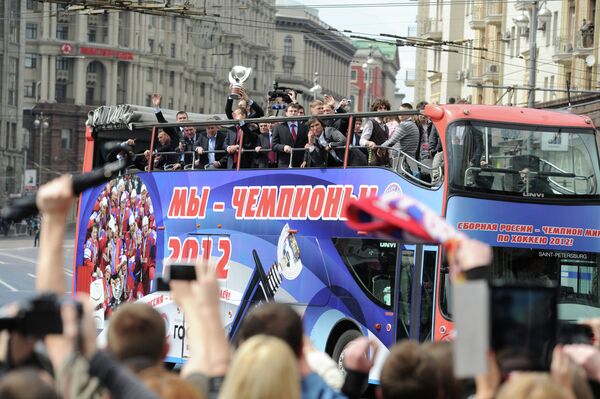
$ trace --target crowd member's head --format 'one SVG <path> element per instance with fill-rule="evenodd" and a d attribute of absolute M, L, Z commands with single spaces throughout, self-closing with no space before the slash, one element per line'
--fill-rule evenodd
<path fill-rule="evenodd" d="M 220 128 L 219 125 L 211 125 L 206 127 L 206 133 L 208 137 L 212 137 L 216 136 Z M 213 116 L 208 119 L 217 121 L 221 120 L 218 116 Z"/>
<path fill-rule="evenodd" d="M 323 113 L 327 115 L 328 114 L 333 114 L 334 112 L 334 107 L 332 105 L 328 104 L 324 104 L 323 107 Z"/>
<path fill-rule="evenodd" d="M 301 318 L 290 306 L 273 302 L 271 302 L 255 308 L 249 312 L 245 318 L 237 335 L 237 343 L 241 344 L 253 336 L 261 334 L 272 336 L 279 338 L 286 342 L 291 348 L 298 359 L 302 354 L 303 342 L 303 330 Z"/>
<path fill-rule="evenodd" d="M 239 107 L 235 109 L 232 114 L 233 115 L 233 119 L 238 120 L 242 120 L 248 117 L 248 111 L 244 108 Z"/>
<path fill-rule="evenodd" d="M 300 116 L 304 116 L 305 114 L 305 109 L 301 104 L 297 104 L 298 108 L 297 115 Z"/>
<path fill-rule="evenodd" d="M 183 128 L 184 135 L 188 138 L 192 138 L 195 136 L 196 132 L 196 128 L 192 126 L 188 126 Z"/>
<path fill-rule="evenodd" d="M 147 304 L 139 303 L 128 303 L 119 307 L 113 314 L 108 328 L 107 347 L 109 352 L 116 358 L 121 361 L 142 359 L 152 364 L 161 363 L 168 350 L 168 345 L 165 340 L 166 333 L 164 320 L 159 313 Z"/>
<path fill-rule="evenodd" d="M 0 379 L 0 398 L 5 399 L 59 399 L 53 387 L 47 382 L 41 378 L 38 370 L 28 368 L 24 368 L 9 372 Z"/>
<path fill-rule="evenodd" d="M 361 118 L 357 118 L 354 122 L 354 133 L 361 134 L 362 132 L 362 126 L 363 122 Z"/>
<path fill-rule="evenodd" d="M 260 123 L 259 125 L 259 129 L 261 134 L 268 134 L 270 130 L 270 124 L 268 123 Z"/>
<path fill-rule="evenodd" d="M 164 369 L 157 367 L 152 367 L 141 371 L 138 375 L 140 379 L 147 387 L 158 395 L 162 399 L 203 399 L 204 397 L 199 392 L 194 385 L 189 382 L 170 372 L 166 372 Z"/>
<path fill-rule="evenodd" d="M 404 103 L 400 106 L 399 110 L 402 111 L 409 111 L 413 109 L 413 108 L 412 104 L 408 103 Z M 411 116 L 407 115 L 399 115 L 399 119 L 402 121 L 408 120 L 412 118 Z"/>
<path fill-rule="evenodd" d="M 394 346 L 391 350 L 383 366 L 380 376 L 380 388 L 378 392 L 380 399 L 390 399 L 394 398 L 413 399 L 438 399 L 439 386 L 436 366 L 433 360 L 419 344 L 413 341 L 405 340 Z"/>
<path fill-rule="evenodd" d="M 310 114 L 314 116 L 315 115 L 323 115 L 324 111 L 324 106 L 322 101 L 320 100 L 314 100 L 309 103 Z"/>
<path fill-rule="evenodd" d="M 383 111 L 387 111 L 391 110 L 391 106 L 388 100 L 384 98 L 376 98 L 371 105 L 371 110 L 372 112 Z"/>
<path fill-rule="evenodd" d="M 319 137 L 323 132 L 325 128 L 324 124 L 323 123 L 320 119 L 316 118 L 312 117 L 314 118 L 309 119 L 307 123 L 309 130 L 315 137 Z"/>
<path fill-rule="evenodd" d="M 187 121 L 189 120 L 188 115 L 186 111 L 178 111 L 176 115 L 176 118 L 177 122 Z"/>
<path fill-rule="evenodd" d="M 298 375 L 298 364 L 289 346 L 279 338 L 265 335 L 256 335 L 245 341 L 237 351 L 229 367 L 228 373 L 218 398 L 261 399 L 273 399 L 284 398 L 299 399 L 301 390 Z"/>
<path fill-rule="evenodd" d="M 171 139 L 170 137 L 164 130 L 160 129 L 158 135 L 158 140 L 161 145 L 161 146 L 165 146 L 171 143 Z"/>
<path fill-rule="evenodd" d="M 509 380 L 502 385 L 496 396 L 497 399 L 573 399 L 572 394 L 560 384 L 551 378 L 549 374 L 543 373 L 518 373 L 510 378 Z"/>
<path fill-rule="evenodd" d="M 297 116 L 298 114 L 298 105 L 296 104 L 289 104 L 286 109 L 286 116 L 290 117 Z"/>
<path fill-rule="evenodd" d="M 440 385 L 440 389 L 443 397 L 447 399 L 460 399 L 464 397 L 464 388 L 461 381 L 454 378 L 453 361 L 453 347 L 451 343 L 447 342 L 435 342 L 424 345 L 424 349 L 432 358 L 437 367 L 438 374 L 438 378 Z"/>
<path fill-rule="evenodd" d="M 417 104 L 416 109 L 421 110 L 423 110 L 428 103 L 427 101 L 422 101 Z"/>

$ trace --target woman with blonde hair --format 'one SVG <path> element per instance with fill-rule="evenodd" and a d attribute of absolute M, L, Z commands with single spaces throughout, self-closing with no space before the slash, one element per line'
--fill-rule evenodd
<path fill-rule="evenodd" d="M 256 335 L 245 341 L 239 348 L 235 354 L 220 392 L 219 399 L 277 399 L 282 398 L 299 399 L 301 394 L 300 380 L 296 356 L 293 353 L 288 344 L 279 338 L 263 335 Z"/>

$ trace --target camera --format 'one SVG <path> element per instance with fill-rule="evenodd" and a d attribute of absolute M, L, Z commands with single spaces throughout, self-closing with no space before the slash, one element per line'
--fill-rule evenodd
<path fill-rule="evenodd" d="M 286 103 L 291 103 L 292 101 L 288 93 L 289 91 L 293 91 L 298 94 L 302 94 L 304 90 L 299 90 L 291 88 L 280 86 L 276 80 L 273 84 L 273 90 L 268 92 L 269 101 L 274 101 L 278 98 L 280 98 Z"/>
<path fill-rule="evenodd" d="M 15 316 L 9 317 L 0 317 L 0 330 L 15 331 L 27 336 L 43 337 L 50 334 L 62 334 L 63 330 L 61 311 L 61 303 L 56 295 L 52 294 L 45 294 L 33 298 L 21 304 L 18 312 Z M 80 316 L 82 308 L 78 308 Z"/>

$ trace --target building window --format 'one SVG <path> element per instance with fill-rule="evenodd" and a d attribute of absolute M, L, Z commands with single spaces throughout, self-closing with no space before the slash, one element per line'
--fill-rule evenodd
<path fill-rule="evenodd" d="M 204 69 L 206 68 L 206 56 L 203 55 L 201 58 L 201 68 Z"/>
<path fill-rule="evenodd" d="M 71 141 L 72 133 L 71 129 L 66 128 L 62 128 L 64 129 L 61 129 L 61 148 L 64 149 L 71 149 L 72 145 Z"/>
<path fill-rule="evenodd" d="M 176 57 L 176 45 L 173 43 L 170 48 L 171 50 L 171 57 Z"/>
<path fill-rule="evenodd" d="M 159 73 L 159 84 L 161 84 L 162 85 L 164 81 L 164 70 L 161 69 Z"/>
<path fill-rule="evenodd" d="M 56 83 L 55 86 L 55 98 L 57 102 L 62 103 L 66 102 L 67 96 L 67 91 L 66 84 L 64 83 Z"/>
<path fill-rule="evenodd" d="M 68 26 L 66 25 L 60 25 L 58 26 L 57 27 L 56 36 L 57 40 L 67 40 L 69 39 L 69 35 Z"/>
<path fill-rule="evenodd" d="M 89 29 L 88 32 L 88 42 L 93 43 L 95 43 L 97 39 L 97 33 L 96 29 Z"/>
<path fill-rule="evenodd" d="M 38 6 L 38 1 L 36 0 L 27 0 L 26 2 L 26 6 L 27 10 L 37 10 Z"/>
<path fill-rule="evenodd" d="M 200 84 L 200 96 L 205 96 L 205 84 L 206 83 L 202 82 Z"/>
<path fill-rule="evenodd" d="M 171 29 L 173 33 L 175 33 L 177 29 L 177 18 L 173 16 L 172 18 Z"/>
<path fill-rule="evenodd" d="M 257 78 L 253 78 L 253 80 L 252 84 L 253 90 L 257 90 Z"/>
<path fill-rule="evenodd" d="M 352 71 L 351 69 L 351 81 L 356 81 L 357 79 L 357 71 L 353 69 Z"/>
<path fill-rule="evenodd" d="M 36 88 L 35 82 L 33 82 L 25 84 L 24 89 L 24 96 L 34 98 L 35 96 L 35 86 Z"/>
<path fill-rule="evenodd" d="M 88 65 L 87 70 L 87 72 L 90 73 L 96 73 L 97 69 L 97 62 L 92 62 Z M 61 60 L 63 59 L 62 57 Z M 57 60 L 58 62 L 58 59 Z"/>
<path fill-rule="evenodd" d="M 148 43 L 149 51 L 150 53 L 154 53 L 154 39 L 148 39 Z"/>
<path fill-rule="evenodd" d="M 153 81 L 153 72 L 154 72 L 152 67 L 148 67 L 147 76 L 147 81 Z"/>
<path fill-rule="evenodd" d="M 11 123 L 10 138 L 10 148 L 16 148 L 17 146 L 17 127 L 16 123 Z"/>
<path fill-rule="evenodd" d="M 67 58 L 61 57 L 57 57 L 56 60 L 56 69 L 59 70 L 65 71 L 69 69 L 69 59 Z M 88 68 L 88 72 L 96 72 L 95 67 L 96 69 L 96 65 L 92 62 Z"/>
<path fill-rule="evenodd" d="M 173 97 L 169 97 L 168 102 L 168 109 L 174 109 L 174 102 Z"/>
<path fill-rule="evenodd" d="M 37 24 L 33 23 L 26 23 L 26 39 L 37 39 Z"/>
<path fill-rule="evenodd" d="M 293 40 L 292 36 L 289 35 L 284 38 L 283 56 L 291 56 L 293 52 Z"/>
<path fill-rule="evenodd" d="M 146 97 L 146 107 L 151 107 L 152 105 L 152 95 L 150 94 L 149 93 Z"/>
<path fill-rule="evenodd" d="M 33 69 L 37 68 L 37 54 L 30 53 L 26 53 L 25 55 L 24 62 L 25 68 L 28 68 Z"/>
<path fill-rule="evenodd" d="M 175 76 L 175 75 L 174 71 L 170 71 L 169 74 L 169 86 L 172 87 L 174 86 Z"/>
<path fill-rule="evenodd" d="M 234 44 L 232 43 L 231 42 L 229 50 L 229 54 L 230 58 L 233 58 L 234 54 Z"/>

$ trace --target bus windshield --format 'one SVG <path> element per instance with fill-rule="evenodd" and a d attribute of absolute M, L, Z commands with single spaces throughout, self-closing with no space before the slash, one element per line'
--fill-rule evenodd
<path fill-rule="evenodd" d="M 498 124 L 475 121 L 461 121 L 449 126 L 446 140 L 449 157 L 449 183 L 453 189 L 530 197 L 561 197 L 565 196 L 590 197 L 597 197 L 599 193 L 597 178 L 600 170 L 599 165 L 598 148 L 593 130 Z"/>

